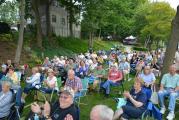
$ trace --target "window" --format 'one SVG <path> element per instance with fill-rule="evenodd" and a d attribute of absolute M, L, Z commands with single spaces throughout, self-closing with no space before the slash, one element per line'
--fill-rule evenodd
<path fill-rule="evenodd" d="M 65 25 L 65 18 L 62 18 L 61 20 L 61 24 L 64 25 Z"/>
<path fill-rule="evenodd" d="M 52 22 L 56 23 L 56 16 L 54 15 L 52 15 Z"/>

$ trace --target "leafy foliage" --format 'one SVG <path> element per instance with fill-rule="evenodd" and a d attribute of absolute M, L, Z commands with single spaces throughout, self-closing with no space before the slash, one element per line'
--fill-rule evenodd
<path fill-rule="evenodd" d="M 139 7 L 136 12 L 135 19 L 135 30 L 134 30 L 136 35 L 138 34 L 140 37 L 142 41 L 144 41 L 146 40 L 148 36 L 150 36 L 151 42 L 151 43 L 161 41 L 166 41 L 169 39 L 171 28 L 171 22 L 175 14 L 175 10 L 171 8 L 169 4 L 164 2 L 157 2 L 155 3 L 147 3 Z"/>
<path fill-rule="evenodd" d="M 10 34 L 0 34 L 0 41 L 2 42 L 6 42 L 13 41 L 12 35 Z"/>
<path fill-rule="evenodd" d="M 138 51 L 148 51 L 148 49 L 147 48 L 139 47 L 133 47 L 133 50 Z"/>
<path fill-rule="evenodd" d="M 0 2 L 1 6 L 0 4 L 0 12 L 1 10 L 0 15 L 0 21 L 6 22 L 9 23 L 17 23 L 19 21 L 17 15 L 18 17 L 18 2 L 15 0 L 11 0 L 13 1 L 6 1 L 1 4 L 1 0 Z"/>

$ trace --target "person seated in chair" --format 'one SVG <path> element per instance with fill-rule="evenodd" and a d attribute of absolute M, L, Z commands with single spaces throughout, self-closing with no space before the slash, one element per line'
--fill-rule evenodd
<path fill-rule="evenodd" d="M 104 83 L 102 86 L 102 87 L 105 91 L 105 96 L 108 97 L 110 92 L 110 86 L 116 86 L 120 85 L 120 82 L 123 78 L 122 72 L 118 70 L 116 65 L 112 65 L 109 71 L 108 78 L 109 79 L 105 82 Z"/>
<path fill-rule="evenodd" d="M 95 77 L 93 84 L 93 90 L 96 88 L 99 82 L 99 80 L 105 76 L 105 70 L 103 68 L 102 64 L 99 63 L 97 67 L 94 71 L 94 79 Z"/>
<path fill-rule="evenodd" d="M 128 77 L 127 79 L 127 74 L 131 73 L 130 72 L 130 66 L 128 62 L 127 63 L 126 58 L 127 57 L 123 56 L 121 62 L 119 64 L 119 70 L 122 71 L 122 72 L 124 76 L 124 80 L 130 79 Z"/>
<path fill-rule="evenodd" d="M 55 91 L 59 91 L 57 83 L 57 79 L 54 75 L 54 73 L 53 69 L 48 69 L 48 76 L 46 80 L 44 80 L 44 84 L 47 86 L 45 87 L 40 88 L 40 90 L 46 93 L 50 93 L 48 94 L 52 93 L 53 89 Z"/>
<path fill-rule="evenodd" d="M 37 67 L 33 67 L 32 70 L 32 76 L 31 77 L 27 77 L 27 78 L 26 80 L 27 84 L 24 89 L 24 97 L 23 95 L 24 99 L 25 99 L 25 98 L 30 91 L 31 90 L 40 88 L 39 83 L 40 85 L 40 76 L 39 69 Z"/>
<path fill-rule="evenodd" d="M 83 60 L 81 60 L 78 65 L 77 65 L 75 70 L 76 74 L 76 76 L 80 77 L 81 78 L 85 77 L 87 75 L 88 71 L 88 67 Z"/>
<path fill-rule="evenodd" d="M 75 74 L 74 70 L 70 69 L 68 72 L 68 77 L 65 84 L 64 89 L 72 89 L 73 90 L 75 94 L 75 98 L 80 96 L 80 91 L 82 88 L 82 83 L 80 78 L 75 76 Z"/>
<path fill-rule="evenodd" d="M 166 96 L 169 96 L 169 104 L 168 108 L 170 112 L 169 113 L 167 117 L 167 119 L 171 120 L 174 119 L 175 115 L 174 112 L 175 108 L 176 98 L 179 97 L 179 76 L 176 72 L 176 67 L 175 65 L 171 65 L 169 68 L 169 73 L 165 74 L 162 78 L 159 92 L 158 93 L 159 100 L 161 107 L 160 113 L 161 112 L 163 114 L 165 113 L 166 109 L 164 104 L 164 100 Z"/>
<path fill-rule="evenodd" d="M 38 114 L 39 118 L 41 118 L 41 120 L 79 120 L 78 117 L 79 117 L 78 113 L 77 108 L 74 104 L 73 101 L 74 93 L 71 91 L 65 90 L 61 92 L 59 96 L 58 101 L 51 105 L 46 101 L 44 105 L 42 106 L 44 107 L 39 107 L 41 106 L 36 103 L 34 103 L 31 105 L 31 109 L 33 113 Z M 43 108 L 43 112 L 42 110 L 41 108 Z M 30 115 L 33 116 L 33 114 Z"/>
<path fill-rule="evenodd" d="M 0 120 L 6 120 L 8 116 L 10 113 L 11 104 L 12 100 L 12 92 L 10 90 L 11 85 L 10 81 L 3 81 L 2 84 L 2 91 L 0 91 Z"/>
<path fill-rule="evenodd" d="M 14 70 L 14 67 L 13 66 L 9 66 L 8 70 L 9 68 L 7 75 L 6 73 L 6 78 L 11 80 L 12 84 L 11 89 L 14 90 L 12 91 L 16 93 L 16 105 L 18 106 L 22 105 L 21 104 L 22 90 L 19 79 L 18 80 L 18 75 L 17 74 Z"/>
<path fill-rule="evenodd" d="M 134 119 L 140 118 L 147 108 L 146 109 L 147 103 L 147 99 L 146 95 L 142 90 L 142 85 L 143 85 L 141 80 L 138 78 L 137 77 L 134 84 L 134 88 L 132 88 L 130 92 L 126 91 L 123 93 L 124 97 L 128 100 L 127 101 L 126 105 L 123 106 L 115 112 L 115 114 L 113 120 L 116 120 L 120 118 L 123 120 L 129 119 L 133 118 Z"/>
<path fill-rule="evenodd" d="M 143 88 L 145 91 L 147 95 L 147 98 L 150 99 L 152 92 L 152 90 L 151 89 L 154 84 L 156 79 L 154 74 L 153 74 L 151 69 L 150 66 L 145 66 L 143 72 L 141 74 L 140 73 L 138 77 L 143 80 L 144 84 Z"/>

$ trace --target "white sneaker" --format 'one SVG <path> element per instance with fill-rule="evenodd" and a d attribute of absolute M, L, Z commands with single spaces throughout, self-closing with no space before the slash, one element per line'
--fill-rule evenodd
<path fill-rule="evenodd" d="M 160 111 L 161 114 L 164 114 L 166 110 L 166 108 L 162 107 Z"/>
<path fill-rule="evenodd" d="M 170 112 L 167 117 L 168 120 L 173 120 L 175 118 L 175 114 L 172 112 Z"/>

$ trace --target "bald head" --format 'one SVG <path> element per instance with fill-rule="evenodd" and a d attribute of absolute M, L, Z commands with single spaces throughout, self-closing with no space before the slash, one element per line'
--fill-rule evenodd
<path fill-rule="evenodd" d="M 172 76 L 173 75 L 176 73 L 176 66 L 175 65 L 171 65 L 169 68 L 169 72 Z"/>
<path fill-rule="evenodd" d="M 70 69 L 68 72 L 68 79 L 70 80 L 74 80 L 75 76 L 75 73 L 73 69 Z"/>
<path fill-rule="evenodd" d="M 113 110 L 105 105 L 97 105 L 93 107 L 90 114 L 90 120 L 112 120 L 113 118 L 114 113 Z"/>

